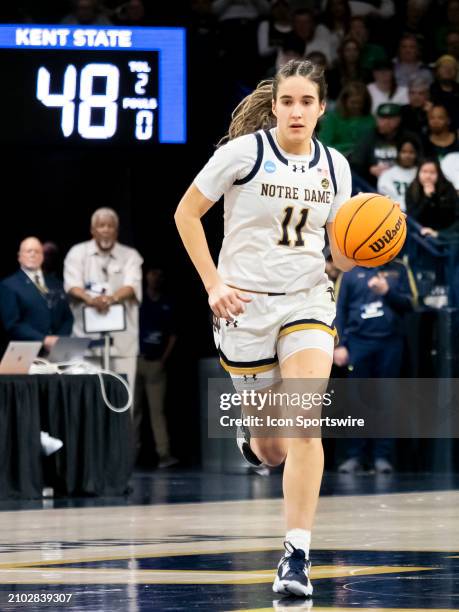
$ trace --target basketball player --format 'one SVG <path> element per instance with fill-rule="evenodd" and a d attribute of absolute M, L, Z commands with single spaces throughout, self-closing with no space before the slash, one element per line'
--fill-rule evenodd
<path fill-rule="evenodd" d="M 282 378 L 328 379 L 331 370 L 335 335 L 335 305 L 331 286 L 324 272 L 324 230 L 326 226 L 335 264 L 342 270 L 350 270 L 355 264 L 337 251 L 333 235 L 333 221 L 338 209 L 351 196 L 351 176 L 348 163 L 340 153 L 321 144 L 313 135 L 317 122 L 325 109 L 326 86 L 322 69 L 308 61 L 291 60 L 281 68 L 272 81 L 265 81 L 235 109 L 229 131 L 229 141 L 218 149 L 183 196 L 175 215 L 179 233 L 208 293 L 210 306 L 215 316 L 216 341 L 223 367 L 231 374 L 236 389 L 269 387 Z M 247 428 L 241 431 L 238 443 L 245 458 L 254 465 L 276 466 L 285 461 L 283 480 L 287 528 L 284 556 L 280 560 L 273 588 L 276 593 L 304 596 L 311 595 L 309 551 L 311 532 L 323 471 L 323 450 L 319 438 L 251 438 Z M 212 261 L 200 218 L 223 196 L 225 232 L 217 269 Z"/>

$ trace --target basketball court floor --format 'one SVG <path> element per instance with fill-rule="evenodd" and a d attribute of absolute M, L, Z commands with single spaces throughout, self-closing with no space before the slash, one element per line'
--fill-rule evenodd
<path fill-rule="evenodd" d="M 136 474 L 132 481 L 132 489 L 127 498 L 57 499 L 29 502 L 4 502 L 0 507 L 0 610 L 145 611 L 265 611 L 269 610 L 370 611 L 459 610 L 459 494 L 459 477 L 438 475 L 348 476 L 326 474 L 313 538 L 312 575 L 315 592 L 312 600 L 281 598 L 272 592 L 271 584 L 282 546 L 283 528 L 280 472 L 266 476 L 239 474 L 222 475 L 172 469 L 167 471 Z"/>

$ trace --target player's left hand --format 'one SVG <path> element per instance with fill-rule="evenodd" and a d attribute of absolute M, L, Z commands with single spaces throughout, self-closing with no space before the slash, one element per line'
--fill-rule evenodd
<path fill-rule="evenodd" d="M 370 278 L 368 282 L 368 287 L 378 295 L 385 295 L 389 290 L 389 285 L 386 278 L 379 272 L 378 274 Z"/>

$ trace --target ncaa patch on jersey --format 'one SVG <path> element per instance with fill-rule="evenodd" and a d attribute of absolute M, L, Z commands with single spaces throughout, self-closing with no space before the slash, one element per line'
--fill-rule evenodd
<path fill-rule="evenodd" d="M 269 173 L 272 173 L 276 171 L 276 167 L 275 163 L 269 160 L 265 162 L 264 166 L 264 170 Z"/>
<path fill-rule="evenodd" d="M 330 184 L 328 179 L 327 178 L 323 178 L 321 181 L 321 185 L 324 189 L 328 189 L 329 185 Z"/>

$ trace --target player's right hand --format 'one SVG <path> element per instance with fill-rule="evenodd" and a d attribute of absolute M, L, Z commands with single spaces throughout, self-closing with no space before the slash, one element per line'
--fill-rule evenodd
<path fill-rule="evenodd" d="M 225 319 L 232 322 L 234 318 L 241 314 L 245 311 L 244 303 L 249 303 L 252 299 L 247 294 L 237 289 L 228 286 L 222 282 L 221 282 L 210 289 L 208 293 L 209 297 L 208 301 L 211 309 L 215 316 Z"/>

